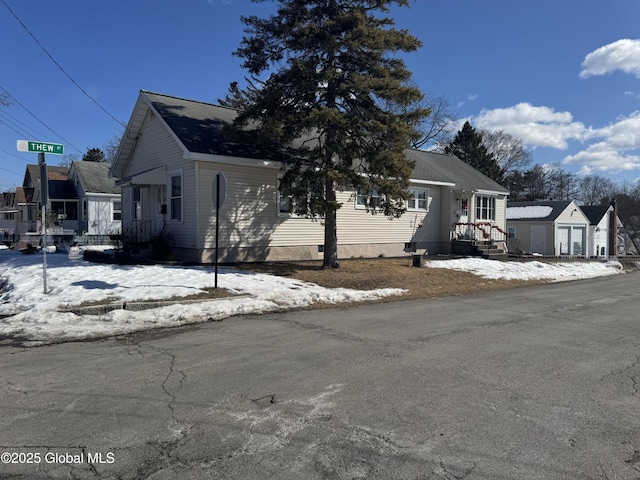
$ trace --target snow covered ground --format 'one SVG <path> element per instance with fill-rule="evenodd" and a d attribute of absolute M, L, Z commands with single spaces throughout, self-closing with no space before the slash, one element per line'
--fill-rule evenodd
<path fill-rule="evenodd" d="M 293 279 L 219 268 L 218 286 L 241 296 L 193 303 L 182 303 L 140 311 L 118 309 L 101 315 L 78 314 L 62 311 L 66 308 L 96 301 L 127 302 L 157 300 L 194 295 L 215 284 L 213 267 L 192 267 L 157 265 L 149 266 L 96 264 L 81 260 L 73 260 L 61 253 L 47 255 L 48 294 L 43 293 L 42 258 L 40 254 L 26 255 L 5 248 L 0 250 L 0 337 L 21 337 L 28 345 L 110 336 L 153 328 L 220 319 L 239 314 L 261 313 L 296 307 L 302 307 L 318 302 L 332 303 L 365 301 L 403 293 L 401 289 L 386 289 L 367 291 L 344 289 L 330 289 Z M 622 273 L 621 265 L 617 262 L 569 263 L 548 264 L 540 262 L 504 262 L 467 258 L 429 262 L 427 266 L 470 271 L 487 278 L 569 280 Z"/>

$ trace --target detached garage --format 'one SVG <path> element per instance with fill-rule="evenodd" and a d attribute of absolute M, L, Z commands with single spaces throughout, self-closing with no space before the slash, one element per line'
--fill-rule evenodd
<path fill-rule="evenodd" d="M 587 233 L 590 222 L 575 201 L 544 201 L 540 202 L 509 202 L 507 208 L 507 219 L 508 243 L 509 251 L 554 256 L 587 256 L 589 251 Z"/>

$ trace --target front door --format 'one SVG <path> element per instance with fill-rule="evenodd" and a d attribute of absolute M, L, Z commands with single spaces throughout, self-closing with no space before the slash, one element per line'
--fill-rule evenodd
<path fill-rule="evenodd" d="M 532 225 L 531 230 L 531 252 L 545 255 L 547 254 L 546 247 L 546 231 L 547 229 L 545 225 Z"/>

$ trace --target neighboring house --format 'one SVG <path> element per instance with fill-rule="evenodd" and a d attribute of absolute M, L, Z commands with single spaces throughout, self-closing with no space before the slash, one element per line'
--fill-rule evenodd
<path fill-rule="evenodd" d="M 109 174 L 122 186 L 122 209 L 123 235 L 128 243 L 145 242 L 159 236 L 172 245 L 173 256 L 182 260 L 203 263 L 214 262 L 216 220 L 211 188 L 219 171 L 227 178 L 226 200 L 220 211 L 219 242 L 220 260 L 225 262 L 248 261 L 322 259 L 324 228 L 322 220 L 291 215 L 291 199 L 280 195 L 278 187 L 283 149 L 271 149 L 231 139 L 223 129 L 238 115 L 236 110 L 141 90 Z M 402 255 L 408 250 L 427 250 L 431 253 L 450 253 L 453 238 L 461 235 L 462 223 L 466 231 L 477 222 L 482 222 L 486 230 L 492 233 L 491 225 L 504 229 L 507 190 L 453 156 L 408 149 L 406 156 L 416 162 L 409 189 L 410 196 L 405 215 L 392 221 L 383 215 L 373 215 L 366 210 L 364 197 L 353 191 L 337 192 L 342 206 L 338 211 L 338 254 L 340 258 Z"/>
<path fill-rule="evenodd" d="M 0 195 L 0 241 L 13 241 L 16 230 L 16 223 L 20 212 L 17 208 L 16 196 L 16 192 L 2 192 Z"/>
<path fill-rule="evenodd" d="M 71 167 L 47 166 L 48 190 L 47 210 L 55 215 L 58 226 L 68 233 L 78 235 L 105 235 L 119 232 L 120 226 L 121 208 L 119 188 L 115 186 L 115 181 L 108 176 L 109 165 L 95 162 L 73 161 Z M 16 190 L 17 207 L 20 212 L 16 227 L 16 234 L 21 235 L 28 233 L 40 233 L 41 199 L 40 166 L 29 164 L 26 168 L 23 186 Z"/>
<path fill-rule="evenodd" d="M 33 201 L 34 189 L 33 187 L 18 187 L 16 190 L 16 207 L 18 211 L 16 220 L 15 235 L 17 240 L 26 232 L 36 232 L 38 214 L 37 211 L 38 203 Z"/>
<path fill-rule="evenodd" d="M 69 168 L 57 166 L 47 166 L 48 190 L 49 201 L 46 209 L 55 211 L 63 228 L 73 230 L 77 229 L 78 211 L 78 199 L 72 184 L 68 180 Z M 19 194 L 20 200 L 19 204 L 22 214 L 17 228 L 21 234 L 40 231 L 41 186 L 39 165 L 29 164 L 26 168 L 22 189 L 25 197 Z"/>
<path fill-rule="evenodd" d="M 589 220 L 589 231 L 588 236 L 589 252 L 589 256 L 600 257 L 616 256 L 620 253 L 624 253 L 624 245 L 622 241 L 618 246 L 618 250 L 622 247 L 622 251 L 609 251 L 613 241 L 617 243 L 617 236 L 618 228 L 622 228 L 622 222 L 616 214 L 613 205 L 601 205 L 599 206 L 581 206 L 580 208 Z M 615 214 L 615 231 L 611 232 L 611 216 Z"/>
<path fill-rule="evenodd" d="M 510 252 L 520 252 L 554 256 L 588 256 L 590 251 L 589 246 L 588 230 L 590 222 L 575 201 L 540 201 L 536 202 L 509 202 L 507 206 L 507 219 L 508 243 Z"/>
<path fill-rule="evenodd" d="M 80 208 L 78 218 L 79 225 L 78 230 L 79 234 L 98 235 L 108 235 L 120 232 L 122 211 L 120 188 L 115 185 L 115 180 L 108 176 L 110 164 L 88 161 L 73 161 L 70 169 L 69 176 L 77 194 Z"/>

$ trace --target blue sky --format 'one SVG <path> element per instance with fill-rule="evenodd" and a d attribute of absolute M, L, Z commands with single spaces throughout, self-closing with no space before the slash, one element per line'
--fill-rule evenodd
<path fill-rule="evenodd" d="M 445 97 L 459 120 L 470 120 L 474 127 L 503 130 L 523 139 L 532 152 L 535 164 L 560 163 L 565 170 L 581 175 L 593 173 L 618 181 L 635 181 L 640 178 L 640 8 L 639 0 L 579 1 L 538 0 L 534 2 L 451 0 L 413 0 L 410 8 L 393 8 L 396 27 L 408 29 L 424 43 L 420 51 L 405 58 L 415 83 L 430 97 Z M 37 154 L 16 152 L 16 140 L 35 140 L 64 143 L 66 152 L 81 157 L 88 148 L 101 148 L 124 130 L 120 122 L 127 123 L 140 89 L 213 103 L 227 92 L 229 82 L 245 77 L 238 58 L 232 55 L 243 37 L 240 15 L 265 15 L 274 10 L 274 3 L 253 3 L 248 0 L 26 0 L 0 0 L 0 92 L 8 92 L 17 103 L 0 111 L 0 190 L 21 186 L 26 163 L 37 163 Z M 61 158 L 48 154 L 47 163 L 56 165 Z M 33 37 L 48 51 L 58 65 L 42 50 Z"/>

